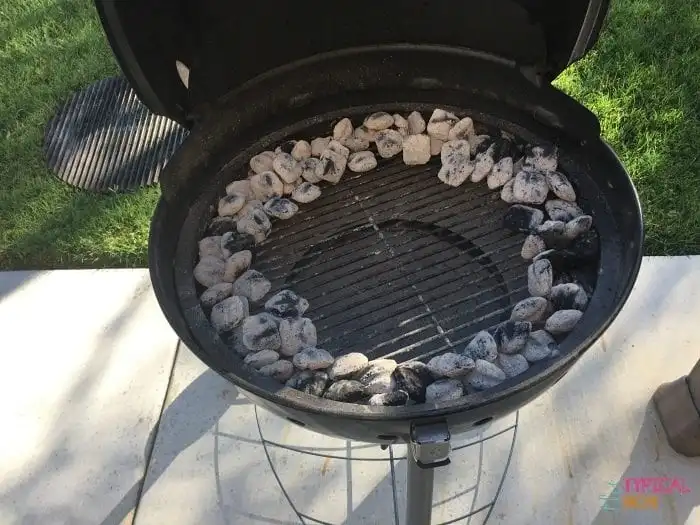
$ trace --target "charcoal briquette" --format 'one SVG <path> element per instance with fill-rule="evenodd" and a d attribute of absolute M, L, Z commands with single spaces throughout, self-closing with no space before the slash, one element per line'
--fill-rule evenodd
<path fill-rule="evenodd" d="M 333 364 L 334 359 L 330 353 L 323 349 L 315 347 L 306 347 L 294 355 L 293 360 L 293 364 L 299 369 L 304 370 L 308 369 L 313 370 L 319 370 L 328 368 Z"/>
<path fill-rule="evenodd" d="M 280 382 L 284 382 L 291 378 L 294 373 L 294 365 L 289 361 L 280 359 L 272 363 L 263 366 L 257 371 L 263 376 L 270 377 Z"/>
<path fill-rule="evenodd" d="M 218 212 L 219 216 L 233 216 L 246 204 L 246 199 L 243 195 L 232 193 L 234 194 L 229 194 L 220 199 L 218 205 Z"/>
<path fill-rule="evenodd" d="M 498 351 L 502 353 L 511 354 L 517 353 L 523 348 L 532 329 L 532 324 L 529 322 L 514 321 L 510 320 L 499 324 L 493 330 L 493 336 L 498 346 Z"/>
<path fill-rule="evenodd" d="M 325 372 L 310 370 L 304 370 L 295 374 L 286 382 L 286 386 L 317 397 L 322 396 L 326 389 L 329 382 L 328 376 Z"/>
<path fill-rule="evenodd" d="M 566 223 L 565 222 L 564 236 L 569 239 L 575 239 L 580 235 L 590 230 L 592 225 L 593 221 L 592 217 L 588 215 L 582 215 L 577 217 Z"/>
<path fill-rule="evenodd" d="M 324 398 L 335 401 L 342 402 L 353 403 L 359 401 L 367 395 L 366 389 L 360 382 L 352 380 L 340 380 L 330 385 L 323 395 Z"/>
<path fill-rule="evenodd" d="M 408 393 L 403 390 L 398 390 L 380 394 L 375 394 L 370 397 L 369 402 L 369 406 L 405 406 L 409 399 Z"/>
<path fill-rule="evenodd" d="M 449 132 L 460 119 L 455 115 L 440 108 L 434 110 L 427 124 L 427 134 L 439 140 L 445 141 L 449 140 Z"/>
<path fill-rule="evenodd" d="M 225 271 L 225 262 L 221 257 L 206 256 L 201 258 L 193 270 L 193 276 L 198 283 L 207 288 L 223 282 L 223 279 Z"/>
<path fill-rule="evenodd" d="M 529 297 L 518 302 L 513 308 L 511 315 L 511 320 L 516 321 L 528 321 L 534 323 L 542 321 L 547 312 L 549 303 L 545 297 Z"/>
<path fill-rule="evenodd" d="M 216 304 L 231 296 L 232 292 L 232 283 L 228 282 L 222 282 L 210 287 L 205 290 L 200 297 L 200 302 L 204 308 L 211 308 Z"/>
<path fill-rule="evenodd" d="M 473 120 L 469 117 L 465 117 L 454 124 L 450 130 L 449 130 L 447 139 L 450 141 L 457 140 L 468 140 L 470 136 L 475 135 L 474 126 Z"/>
<path fill-rule="evenodd" d="M 321 196 L 321 189 L 317 186 L 309 182 L 304 182 L 296 187 L 291 196 L 293 200 L 302 203 L 307 203 L 311 202 Z"/>
<path fill-rule="evenodd" d="M 375 143 L 379 156 L 385 159 L 392 158 L 401 152 L 403 147 L 403 138 L 398 131 L 391 129 L 386 129 L 378 132 L 375 138 Z"/>
<path fill-rule="evenodd" d="M 246 318 L 249 312 L 249 305 L 246 298 L 238 296 L 233 296 L 227 298 L 213 306 L 210 317 L 211 323 L 214 328 L 217 332 L 230 332 Z"/>
<path fill-rule="evenodd" d="M 571 309 L 566 310 L 560 310 L 552 314 L 545 322 L 545 330 L 553 334 L 561 334 L 569 332 L 573 329 L 580 320 L 583 315 L 582 311 Z"/>
<path fill-rule="evenodd" d="M 532 296 L 547 297 L 551 292 L 553 281 L 553 267 L 551 263 L 548 259 L 540 259 L 533 262 L 528 268 L 527 276 L 528 278 L 528 291 Z"/>
<path fill-rule="evenodd" d="M 252 157 L 249 163 L 252 171 L 258 174 L 263 172 L 272 170 L 273 161 L 276 154 L 272 151 L 265 151 Z"/>
<path fill-rule="evenodd" d="M 337 184 L 340 180 L 345 171 L 347 164 L 347 157 L 333 149 L 327 148 L 322 154 L 316 169 L 316 176 L 333 184 Z"/>
<path fill-rule="evenodd" d="M 348 163 L 348 168 L 353 172 L 360 173 L 369 171 L 373 169 L 377 166 L 377 161 L 374 155 L 371 151 L 362 151 L 360 152 L 352 153 L 349 158 Z"/>
<path fill-rule="evenodd" d="M 479 331 L 467 345 L 463 353 L 475 361 L 480 359 L 492 362 L 496 359 L 498 350 L 498 345 L 492 334 L 486 331 Z"/>
<path fill-rule="evenodd" d="M 526 238 L 521 249 L 521 257 L 526 260 L 530 260 L 542 252 L 546 251 L 547 247 L 545 242 L 540 236 L 533 234 L 529 234 Z"/>
<path fill-rule="evenodd" d="M 500 369 L 504 372 L 507 378 L 511 378 L 523 373 L 529 369 L 529 365 L 527 360 L 522 354 L 514 354 L 510 355 L 500 353 L 496 362 L 496 363 Z"/>
<path fill-rule="evenodd" d="M 416 135 L 410 135 L 403 139 L 403 160 L 406 165 L 422 165 L 428 163 L 431 157 L 430 152 L 430 136 L 423 134 Z"/>
<path fill-rule="evenodd" d="M 428 368 L 436 378 L 446 377 L 451 378 L 461 377 L 469 373 L 474 367 L 474 360 L 466 355 L 449 352 L 433 357 L 427 364 Z"/>
<path fill-rule="evenodd" d="M 246 318 L 243 322 L 242 327 L 242 341 L 245 347 L 252 351 L 256 352 L 264 350 L 271 350 L 278 351 L 281 346 L 281 339 L 277 323 L 273 316 L 267 313 L 261 313 Z"/>
<path fill-rule="evenodd" d="M 559 199 L 570 202 L 576 202 L 576 193 L 571 183 L 565 175 L 556 171 L 551 171 L 546 174 L 548 186 L 551 190 Z"/>
<path fill-rule="evenodd" d="M 425 131 L 426 127 L 426 123 L 421 113 L 417 111 L 413 111 L 413 112 L 409 114 L 407 118 L 409 135 L 414 135 L 421 134 Z"/>
<path fill-rule="evenodd" d="M 335 125 L 333 129 L 333 139 L 339 141 L 342 139 L 352 136 L 354 130 L 352 122 L 349 118 L 343 118 L 337 123 Z"/>
<path fill-rule="evenodd" d="M 531 333 L 525 346 L 522 352 L 523 358 L 524 356 L 529 363 L 534 363 L 548 358 L 558 351 L 558 346 L 556 342 L 548 332 L 544 330 L 538 330 Z"/>
<path fill-rule="evenodd" d="M 206 234 L 210 236 L 220 236 L 227 232 L 236 231 L 237 224 L 235 218 L 226 216 L 225 217 L 217 216 L 212 219 L 208 225 Z"/>
<path fill-rule="evenodd" d="M 264 306 L 266 311 L 280 318 L 296 318 L 300 317 L 305 313 L 309 306 L 309 302 L 304 298 L 299 296 L 292 290 L 285 289 L 278 292 L 266 301 Z"/>
<path fill-rule="evenodd" d="M 221 247 L 221 235 L 217 236 L 211 236 L 203 238 L 198 242 L 199 258 L 209 257 L 213 257 L 221 259 L 224 259 L 224 254 Z"/>
<path fill-rule="evenodd" d="M 299 209 L 297 204 L 286 198 L 275 197 L 264 203 L 264 211 L 269 216 L 284 220 L 291 218 Z"/>
<path fill-rule="evenodd" d="M 263 202 L 275 196 L 282 197 L 284 191 L 283 182 L 274 171 L 265 171 L 250 178 L 251 189 L 256 200 Z"/>
<path fill-rule="evenodd" d="M 513 161 L 511 157 L 505 157 L 495 162 L 491 171 L 487 176 L 487 185 L 489 189 L 494 190 L 503 186 L 513 177 Z"/>
<path fill-rule="evenodd" d="M 244 359 L 244 364 L 255 369 L 259 369 L 272 364 L 278 361 L 280 356 L 276 351 L 267 349 L 247 354 Z"/>
<path fill-rule="evenodd" d="M 327 148 L 331 140 L 331 137 L 317 137 L 312 140 L 311 143 L 312 156 L 316 157 L 320 157 Z"/>
<path fill-rule="evenodd" d="M 369 130 L 378 131 L 384 130 L 391 127 L 394 123 L 393 116 L 385 112 L 377 112 L 370 115 L 366 118 L 364 122 L 364 126 Z"/>
<path fill-rule="evenodd" d="M 317 343 L 317 334 L 316 329 L 312 321 L 307 318 L 300 318 L 298 319 L 282 319 L 279 325 L 279 329 L 281 341 L 280 353 L 286 356 L 292 356 L 299 352 L 302 348 L 309 346 L 315 346 Z"/>
<path fill-rule="evenodd" d="M 249 268 L 252 261 L 252 252 L 248 250 L 242 250 L 244 251 L 237 252 L 233 254 L 226 259 L 224 278 L 225 282 L 232 283 Z"/>
<path fill-rule="evenodd" d="M 549 298 L 554 310 L 568 310 L 570 309 L 584 311 L 588 302 L 588 295 L 582 286 L 573 282 L 569 282 L 556 285 L 552 287 Z"/>
<path fill-rule="evenodd" d="M 506 379 L 506 375 L 504 371 L 499 368 L 495 363 L 480 359 L 475 362 L 475 367 L 471 374 L 465 378 L 465 384 L 474 390 L 481 391 L 495 387 Z"/>
<path fill-rule="evenodd" d="M 464 389 L 461 381 L 456 379 L 441 379 L 427 386 L 425 398 L 427 403 L 435 403 L 456 400 L 462 397 L 464 393 Z"/>
<path fill-rule="evenodd" d="M 258 302 L 268 293 L 271 287 L 270 281 L 265 278 L 263 274 L 255 270 L 248 270 L 234 281 L 233 292 L 234 294 L 246 297 L 252 302 Z"/>
<path fill-rule="evenodd" d="M 540 210 L 525 205 L 515 204 L 509 208 L 504 216 L 504 227 L 509 230 L 519 232 L 529 233 L 540 225 L 544 219 L 544 213 Z"/>
<path fill-rule="evenodd" d="M 407 392 L 411 400 L 420 403 L 425 403 L 426 387 L 434 381 L 433 377 L 427 366 L 423 363 L 418 361 L 409 361 L 398 365 L 392 373 L 392 379 L 396 390 L 403 390 Z"/>
<path fill-rule="evenodd" d="M 336 358 L 333 364 L 328 371 L 329 377 L 333 380 L 350 378 L 363 370 L 368 363 L 368 359 L 364 354 L 357 352 L 352 352 Z"/>
<path fill-rule="evenodd" d="M 545 208 L 551 220 L 567 222 L 584 214 L 580 207 L 579 207 L 574 203 L 559 199 L 552 199 L 545 202 Z"/>
<path fill-rule="evenodd" d="M 516 202 L 539 205 L 545 203 L 549 189 L 545 175 L 536 171 L 532 171 L 522 170 L 514 177 L 513 195 Z"/>

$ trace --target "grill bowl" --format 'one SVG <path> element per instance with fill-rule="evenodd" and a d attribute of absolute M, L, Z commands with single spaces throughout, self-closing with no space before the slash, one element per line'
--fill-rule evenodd
<path fill-rule="evenodd" d="M 616 156 L 600 139 L 585 110 L 550 86 L 536 88 L 520 73 L 504 64 L 475 54 L 424 46 L 389 46 L 324 55 L 272 72 L 219 101 L 195 127 L 163 173 L 163 196 L 153 217 L 149 250 L 149 264 L 156 294 L 169 322 L 187 346 L 207 364 L 267 409 L 316 431 L 361 441 L 382 442 L 407 438 L 412 424 L 445 419 L 451 431 L 458 433 L 518 409 L 559 380 L 612 322 L 630 293 L 641 262 L 642 220 L 638 199 L 629 178 Z M 560 148 L 560 166 L 576 186 L 581 207 L 592 215 L 600 236 L 601 251 L 596 288 L 583 319 L 560 346 L 561 354 L 494 388 L 451 402 L 400 407 L 373 407 L 339 403 L 306 395 L 246 371 L 235 353 L 215 334 L 202 310 L 192 272 L 197 256 L 197 244 L 227 183 L 244 176 L 251 156 L 287 140 L 326 135 L 335 120 L 348 116 L 356 123 L 372 111 L 407 112 L 419 109 L 425 116 L 435 107 L 444 107 L 532 143 L 555 142 Z M 373 358 L 390 355 L 400 361 L 463 346 L 471 334 L 506 319 L 514 302 L 524 298 L 526 263 L 518 257 L 523 237 L 504 231 L 500 221 L 508 206 L 482 184 L 450 188 L 437 181 L 437 160 L 426 166 L 406 167 L 394 159 L 365 174 L 346 174 L 337 186 L 326 188 L 320 200 L 300 206 L 300 213 L 290 220 L 275 223 L 271 236 L 255 250 L 255 266 L 273 281 L 273 291 L 288 286 L 310 300 L 309 316 L 318 325 L 320 345 L 336 355 L 361 350 Z"/>

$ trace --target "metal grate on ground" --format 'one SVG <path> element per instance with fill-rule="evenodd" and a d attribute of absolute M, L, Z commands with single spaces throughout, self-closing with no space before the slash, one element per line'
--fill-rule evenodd
<path fill-rule="evenodd" d="M 44 139 L 44 152 L 47 164 L 57 177 L 70 185 L 86 190 L 98 192 L 130 190 L 157 183 L 160 174 L 168 160 L 188 134 L 187 130 L 171 120 L 151 113 L 141 102 L 124 77 L 111 77 L 96 82 L 71 96 L 69 100 L 61 106 L 46 127 Z"/>

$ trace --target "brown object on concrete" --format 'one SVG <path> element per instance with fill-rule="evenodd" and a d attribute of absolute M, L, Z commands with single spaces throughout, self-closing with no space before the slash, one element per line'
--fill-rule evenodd
<path fill-rule="evenodd" d="M 666 434 L 670 446 L 678 453 L 690 457 L 700 456 L 700 414 L 692 397 L 687 377 L 682 377 L 674 381 L 661 385 L 653 395 L 653 400 Z M 700 393 L 700 377 L 695 377 L 693 382 L 696 393 Z M 700 368 L 697 364 L 693 371 L 700 376 Z"/>

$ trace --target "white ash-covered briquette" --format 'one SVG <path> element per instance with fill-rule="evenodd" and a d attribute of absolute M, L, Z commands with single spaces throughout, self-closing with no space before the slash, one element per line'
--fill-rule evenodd
<path fill-rule="evenodd" d="M 324 179 L 322 179 L 316 173 L 321 160 L 315 157 L 311 157 L 300 162 L 299 164 L 301 171 L 301 177 L 306 181 L 312 183 L 317 183 Z"/>
<path fill-rule="evenodd" d="M 355 129 L 353 133 L 353 137 L 370 143 L 374 141 L 376 137 L 377 131 L 368 129 L 364 124 Z"/>
<path fill-rule="evenodd" d="M 354 352 L 338 357 L 328 371 L 329 377 L 333 380 L 344 379 L 349 378 L 362 371 L 367 365 L 369 360 L 364 354 L 357 352 Z"/>
<path fill-rule="evenodd" d="M 315 200 L 321 196 L 321 188 L 309 182 L 304 182 L 296 187 L 291 196 L 293 200 L 302 203 L 307 203 L 311 202 Z"/>
<path fill-rule="evenodd" d="M 341 144 L 347 148 L 351 152 L 359 152 L 363 151 L 368 150 L 370 146 L 370 142 L 366 140 L 352 136 L 341 140 Z"/>
<path fill-rule="evenodd" d="M 248 269 L 252 261 L 252 252 L 248 250 L 243 250 L 233 254 L 226 259 L 224 276 L 223 279 L 225 282 L 232 283 Z"/>
<path fill-rule="evenodd" d="M 533 262 L 528 268 L 527 276 L 528 278 L 528 291 L 532 296 L 545 297 L 549 296 L 553 283 L 553 268 L 551 262 L 547 259 L 540 259 Z"/>
<path fill-rule="evenodd" d="M 247 237 L 236 232 L 231 231 L 223 234 L 220 239 L 220 246 L 224 259 L 227 260 L 232 255 L 237 252 L 250 247 L 251 245 Z M 258 201 L 250 201 L 253 205 L 261 209 L 262 208 Z"/>
<path fill-rule="evenodd" d="M 407 392 L 411 400 L 418 403 L 423 403 L 425 400 L 427 386 L 431 384 L 434 380 L 432 374 L 425 363 L 418 361 L 411 361 L 399 364 L 391 374 L 391 379 L 396 390 L 403 390 Z"/>
<path fill-rule="evenodd" d="M 371 406 L 405 406 L 409 399 L 408 392 L 401 390 L 396 390 L 391 392 L 379 394 L 375 394 L 370 397 L 368 403 Z"/>
<path fill-rule="evenodd" d="M 375 139 L 375 143 L 379 156 L 386 159 L 394 157 L 402 151 L 403 145 L 403 137 L 398 131 L 391 129 L 386 129 L 378 132 Z"/>
<path fill-rule="evenodd" d="M 548 310 L 549 303 L 545 297 L 529 297 L 518 302 L 513 308 L 510 319 L 514 321 L 527 321 L 535 323 L 543 320 Z"/>
<path fill-rule="evenodd" d="M 409 134 L 409 125 L 407 119 L 397 113 L 392 115 L 394 121 L 394 125 L 402 136 L 402 137 L 406 138 Z"/>
<path fill-rule="evenodd" d="M 495 145 L 484 141 L 475 151 L 470 143 L 470 149 L 475 152 L 474 165 L 474 170 L 471 175 L 472 182 L 478 183 L 485 179 L 492 170 L 494 165 L 494 159 Z"/>
<path fill-rule="evenodd" d="M 566 223 L 560 221 L 546 220 L 535 229 L 536 234 L 543 239 L 548 248 L 553 248 L 558 249 L 563 248 L 567 245 L 569 240 L 566 238 L 565 233 Z"/>
<path fill-rule="evenodd" d="M 223 280 L 225 269 L 225 262 L 221 257 L 205 256 L 200 259 L 193 271 L 193 276 L 198 283 L 207 288 L 223 282 Z"/>
<path fill-rule="evenodd" d="M 449 130 L 447 140 L 451 141 L 456 140 L 468 140 L 470 136 L 475 135 L 473 120 L 469 117 L 465 117 L 454 124 L 454 126 Z"/>
<path fill-rule="evenodd" d="M 274 171 L 284 183 L 292 183 L 299 179 L 301 175 L 301 168 L 298 162 L 296 161 L 290 153 L 281 152 L 274 157 L 273 164 L 273 169 Z"/>
<path fill-rule="evenodd" d="M 545 202 L 545 209 L 551 220 L 567 222 L 584 214 L 583 210 L 574 203 L 558 199 L 552 199 Z"/>
<path fill-rule="evenodd" d="M 510 207 L 504 216 L 504 227 L 509 230 L 527 233 L 537 228 L 544 221 L 544 214 L 541 210 L 520 204 L 517 204 Z"/>
<path fill-rule="evenodd" d="M 364 125 L 368 130 L 379 131 L 384 130 L 390 128 L 394 123 L 393 116 L 385 112 L 376 112 L 365 118 Z"/>
<path fill-rule="evenodd" d="M 345 138 L 353 136 L 354 128 L 352 123 L 349 118 L 343 118 L 337 123 L 335 125 L 333 129 L 333 139 L 339 141 Z"/>
<path fill-rule="evenodd" d="M 206 233 L 209 236 L 220 236 L 227 232 L 236 230 L 236 218 L 227 216 L 221 217 L 222 216 L 217 216 L 212 218 L 207 228 Z"/>
<path fill-rule="evenodd" d="M 476 154 L 476 153 L 482 145 L 491 145 L 491 137 L 485 134 L 479 135 L 473 134 L 468 137 L 468 141 L 469 141 L 472 154 Z"/>
<path fill-rule="evenodd" d="M 592 217 L 588 215 L 581 215 L 566 223 L 563 234 L 568 239 L 574 239 L 586 232 L 589 231 L 592 225 L 593 221 Z"/>
<path fill-rule="evenodd" d="M 257 352 L 251 353 L 245 356 L 244 360 L 244 364 L 255 369 L 260 369 L 266 366 L 268 366 L 278 361 L 280 357 L 278 353 L 273 350 L 262 350 Z"/>
<path fill-rule="evenodd" d="M 316 157 L 320 157 L 323 152 L 327 149 L 328 145 L 332 139 L 331 137 L 317 137 L 312 140 L 311 143 L 312 152 L 312 156 Z"/>
<path fill-rule="evenodd" d="M 513 194 L 516 202 L 527 204 L 534 204 L 538 205 L 543 204 L 546 200 L 549 189 L 545 175 L 536 171 L 522 170 L 514 177 Z"/>
<path fill-rule="evenodd" d="M 247 298 L 253 303 L 260 301 L 269 291 L 271 287 L 270 281 L 265 278 L 263 274 L 255 270 L 247 270 L 234 282 L 233 289 L 233 293 Z"/>
<path fill-rule="evenodd" d="M 286 198 L 275 197 L 265 202 L 263 207 L 265 212 L 268 216 L 283 220 L 289 219 L 298 212 L 299 208 L 297 204 Z"/>
<path fill-rule="evenodd" d="M 491 171 L 487 177 L 487 184 L 488 188 L 494 190 L 506 184 L 513 176 L 513 161 L 511 157 L 505 157 L 495 162 Z"/>
<path fill-rule="evenodd" d="M 486 331 L 479 331 L 467 345 L 463 353 L 475 361 L 480 359 L 492 362 L 497 358 L 498 346 L 496 341 L 492 335 Z"/>
<path fill-rule="evenodd" d="M 558 284 L 552 287 L 549 299 L 553 306 L 554 310 L 575 310 L 584 311 L 588 303 L 588 295 L 582 286 L 576 283 L 571 282 L 567 283 Z"/>
<path fill-rule="evenodd" d="M 283 196 L 284 189 L 282 181 L 274 171 L 267 171 L 255 175 L 250 178 L 250 185 L 255 199 L 263 202 L 275 196 Z"/>
<path fill-rule="evenodd" d="M 431 157 L 430 146 L 430 138 L 428 135 L 421 134 L 417 135 L 410 135 L 404 138 L 403 143 L 403 160 L 406 165 L 422 165 L 428 163 Z"/>
<path fill-rule="evenodd" d="M 234 194 L 228 194 L 220 199 L 218 205 L 218 212 L 219 216 L 232 216 L 242 209 L 246 202 L 245 196 L 233 193 Z"/>
<path fill-rule="evenodd" d="M 328 376 L 325 372 L 312 370 L 303 370 L 294 375 L 286 382 L 286 386 L 316 397 L 322 396 L 326 389 L 329 382 Z"/>
<path fill-rule="evenodd" d="M 465 380 L 466 384 L 473 389 L 480 391 L 495 387 L 506 379 L 506 375 L 504 371 L 499 368 L 496 364 L 485 360 L 477 360 L 473 371 Z"/>
<path fill-rule="evenodd" d="M 212 325 L 215 330 L 220 333 L 225 332 L 230 332 L 242 322 L 249 315 L 249 305 L 246 297 L 235 296 L 231 296 L 214 305 L 211 312 L 210 319 Z"/>
<path fill-rule="evenodd" d="M 558 158 L 558 153 L 555 146 L 550 146 L 544 147 L 540 146 L 534 146 L 526 153 L 525 165 L 530 166 L 539 171 L 549 172 L 557 170 Z"/>
<path fill-rule="evenodd" d="M 272 151 L 265 151 L 252 157 L 249 163 L 251 170 L 257 174 L 272 170 L 273 161 L 275 157 L 275 153 Z"/>
<path fill-rule="evenodd" d="M 441 154 L 442 147 L 444 143 L 444 141 L 437 139 L 433 137 L 430 137 L 430 148 L 431 156 L 435 156 Z"/>
<path fill-rule="evenodd" d="M 527 360 L 522 354 L 514 354 L 510 355 L 501 353 L 498 357 L 496 364 L 505 374 L 507 378 L 511 378 L 523 373 L 529 369 L 529 365 Z"/>
<path fill-rule="evenodd" d="M 294 366 L 301 370 L 319 370 L 326 369 L 332 365 L 334 360 L 331 354 L 325 350 L 315 347 L 306 347 L 294 355 L 293 360 Z"/>
<path fill-rule="evenodd" d="M 278 351 L 281 346 L 281 339 L 277 323 L 273 316 L 267 313 L 260 313 L 246 318 L 243 321 L 241 327 L 243 345 L 250 350 L 254 352 L 258 352 L 264 350 L 271 350 Z"/>
<path fill-rule="evenodd" d="M 467 180 L 473 171 L 474 165 L 470 159 L 470 147 L 468 142 L 464 140 L 456 140 L 443 143 L 441 154 L 441 158 L 442 166 L 438 173 L 438 178 L 443 182 L 454 187 L 459 186 Z"/>
<path fill-rule="evenodd" d="M 453 378 L 464 376 L 470 372 L 475 367 L 473 359 L 465 355 L 450 352 L 433 357 L 427 364 L 428 368 L 436 378 L 444 377 Z"/>
<path fill-rule="evenodd" d="M 362 371 L 358 374 L 357 378 L 366 388 L 368 393 L 374 394 L 387 392 L 393 390 L 393 383 L 391 379 L 392 372 L 396 369 L 397 365 L 396 361 L 389 359 L 378 359 L 369 362 Z"/>
<path fill-rule="evenodd" d="M 445 402 L 458 399 L 462 397 L 464 393 L 462 382 L 456 379 L 442 379 L 435 382 L 426 387 L 425 401 L 429 403 Z"/>
<path fill-rule="evenodd" d="M 251 187 L 250 180 L 246 179 L 247 180 L 237 180 L 232 182 L 226 186 L 226 194 L 239 194 L 244 196 L 246 200 L 250 200 L 254 198 L 254 195 Z"/>
<path fill-rule="evenodd" d="M 583 315 L 583 312 L 571 309 L 569 310 L 560 310 L 552 314 L 545 322 L 545 330 L 553 334 L 561 334 L 569 332 L 573 329 L 580 320 Z"/>
<path fill-rule="evenodd" d="M 324 398 L 331 400 L 340 402 L 353 403 L 361 400 L 366 397 L 367 393 L 364 385 L 357 381 L 353 380 L 341 380 L 331 384 L 327 389 L 323 395 Z"/>
<path fill-rule="evenodd" d="M 530 363 L 534 363 L 548 358 L 558 351 L 558 346 L 556 342 L 548 332 L 544 330 L 539 330 L 531 333 L 525 346 L 522 352 L 523 357 Z"/>
<path fill-rule="evenodd" d="M 208 257 L 208 256 L 217 258 L 224 259 L 224 255 L 221 248 L 221 236 L 209 236 L 201 239 L 198 243 L 199 254 L 200 258 Z"/>
<path fill-rule="evenodd" d="M 442 141 L 449 141 L 449 132 L 459 120 L 458 116 L 437 107 L 433 112 L 426 127 L 428 135 Z"/>
<path fill-rule="evenodd" d="M 528 322 L 515 321 L 509 320 L 497 325 L 493 331 L 493 336 L 498 346 L 498 351 L 507 354 L 513 354 L 522 350 L 530 334 L 532 327 L 532 323 Z"/>
<path fill-rule="evenodd" d="M 284 382 L 291 378 L 295 371 L 293 364 L 289 361 L 282 359 L 280 359 L 268 365 L 263 366 L 257 371 L 263 376 L 270 377 L 280 382 Z"/>
<path fill-rule="evenodd" d="M 421 113 L 417 111 L 413 111 L 408 115 L 407 119 L 408 127 L 408 131 L 409 135 L 415 135 L 424 133 L 426 129 L 426 123 Z"/>
<path fill-rule="evenodd" d="M 360 152 L 352 153 L 349 158 L 348 163 L 348 167 L 352 172 L 361 173 L 369 171 L 373 169 L 377 166 L 377 161 L 372 151 L 362 151 Z"/>
<path fill-rule="evenodd" d="M 540 253 L 544 252 L 547 248 L 545 241 L 539 236 L 535 234 L 529 234 L 526 238 L 521 249 L 521 255 L 523 259 L 527 260 L 531 260 Z"/>
<path fill-rule="evenodd" d="M 264 306 L 265 310 L 278 317 L 283 318 L 296 318 L 300 317 L 306 312 L 309 307 L 309 301 L 298 295 L 292 290 L 285 289 L 278 292 L 266 301 Z"/>
<path fill-rule="evenodd" d="M 335 152 L 341 155 L 347 159 L 350 154 L 350 149 L 345 146 L 339 141 L 331 140 L 328 145 L 327 149 Z"/>
<path fill-rule="evenodd" d="M 337 185 L 345 171 L 347 164 L 347 157 L 331 148 L 327 148 L 321 155 L 319 164 L 316 169 L 316 175 L 323 180 L 330 182 Z"/>
<path fill-rule="evenodd" d="M 203 307 L 207 308 L 211 308 L 216 304 L 231 296 L 232 292 L 232 283 L 228 282 L 221 282 L 206 289 L 200 297 L 200 301 Z"/>
<path fill-rule="evenodd" d="M 252 236 L 256 244 L 263 242 L 270 233 L 272 226 L 268 217 L 259 201 L 255 201 L 260 205 L 250 206 L 247 210 L 244 206 L 245 213 L 242 209 L 237 222 L 237 231 L 242 234 L 246 234 Z"/>
<path fill-rule="evenodd" d="M 311 145 L 308 141 L 304 140 L 298 140 L 291 151 L 291 156 L 297 161 L 301 161 L 311 157 L 312 151 Z"/>
<path fill-rule="evenodd" d="M 559 172 L 555 171 L 551 171 L 546 173 L 547 182 L 550 189 L 559 199 L 570 202 L 576 202 L 576 194 L 572 185 L 566 176 Z"/>
<path fill-rule="evenodd" d="M 303 348 L 310 346 L 314 347 L 317 343 L 317 331 L 312 321 L 307 318 L 301 318 L 297 319 L 282 319 L 279 326 L 281 341 L 280 353 L 286 356 L 293 356 Z"/>
<path fill-rule="evenodd" d="M 500 198 L 505 202 L 509 204 L 513 204 L 517 202 L 514 196 L 513 189 L 514 184 L 514 180 L 510 179 L 505 183 L 501 189 Z"/>

